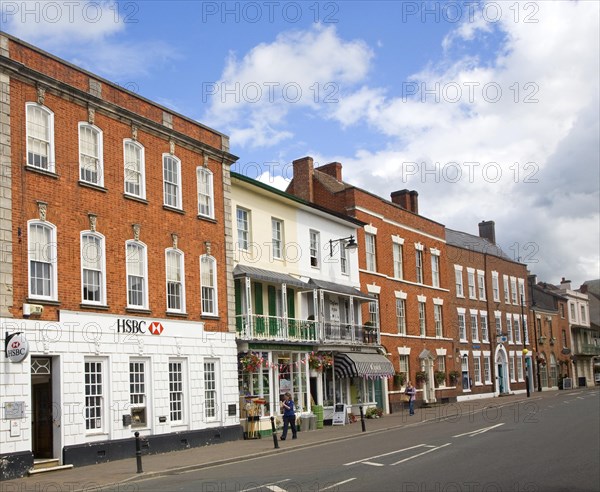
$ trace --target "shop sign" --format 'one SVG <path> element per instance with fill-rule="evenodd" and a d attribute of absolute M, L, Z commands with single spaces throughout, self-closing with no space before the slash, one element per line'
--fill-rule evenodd
<path fill-rule="evenodd" d="M 15 363 L 20 362 L 28 356 L 29 350 L 29 345 L 27 339 L 23 333 L 15 333 L 7 336 L 6 342 L 6 346 L 5 350 L 8 360 Z"/>
<path fill-rule="evenodd" d="M 159 322 L 155 321 L 148 324 L 146 329 L 147 322 L 145 320 L 131 319 L 117 319 L 117 333 L 136 334 L 145 334 L 147 332 L 153 335 L 161 335 L 164 329 L 163 325 Z"/>

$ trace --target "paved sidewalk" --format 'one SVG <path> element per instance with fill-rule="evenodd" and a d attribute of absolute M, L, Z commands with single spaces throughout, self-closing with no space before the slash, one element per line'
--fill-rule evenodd
<path fill-rule="evenodd" d="M 177 473 L 277 453 L 281 453 L 300 448 L 313 446 L 328 442 L 356 438 L 366 435 L 362 432 L 361 421 L 343 426 L 326 426 L 322 429 L 299 432 L 297 440 L 292 440 L 290 434 L 285 442 L 279 441 L 279 449 L 275 449 L 272 436 L 260 439 L 235 441 L 161 454 L 142 456 L 143 473 L 138 474 L 135 456 L 135 446 L 132 438 L 132 458 L 105 463 L 46 473 L 8 481 L 0 482 L 0 492 L 74 492 L 83 490 L 90 491 L 104 490 L 111 491 L 143 491 L 143 485 L 135 482 L 141 479 Z M 508 397 L 484 399 L 472 401 L 467 405 L 459 403 L 443 405 L 424 409 L 417 408 L 415 416 L 408 416 L 407 409 L 401 413 L 386 415 L 378 419 L 365 419 L 366 432 L 371 434 L 424 421 L 434 420 L 468 412 L 476 411 L 490 404 L 501 405 L 520 402 L 527 398 L 523 395 L 513 395 Z"/>

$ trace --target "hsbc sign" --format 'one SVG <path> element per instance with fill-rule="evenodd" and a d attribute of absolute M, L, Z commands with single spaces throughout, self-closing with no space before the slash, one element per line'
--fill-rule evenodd
<path fill-rule="evenodd" d="M 15 334 L 7 336 L 6 342 L 6 346 L 5 350 L 8 360 L 12 362 L 20 362 L 28 356 L 29 350 L 29 345 L 28 341 L 23 333 L 15 333 Z"/>
<path fill-rule="evenodd" d="M 148 333 L 152 335 L 161 335 L 164 330 L 163 326 L 159 321 L 148 322 L 144 320 L 132 319 L 117 319 L 117 333 L 136 334 L 144 334 Z"/>

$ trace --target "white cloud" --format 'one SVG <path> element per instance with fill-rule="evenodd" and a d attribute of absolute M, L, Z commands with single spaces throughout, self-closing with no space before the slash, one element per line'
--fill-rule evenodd
<path fill-rule="evenodd" d="M 227 130 L 239 146 L 265 147 L 276 145 L 292 136 L 291 131 L 280 128 L 285 126 L 285 119 L 292 110 L 300 108 L 318 112 L 327 100 L 339 97 L 340 88 L 345 84 L 352 85 L 364 79 L 369 69 L 373 54 L 363 41 L 343 41 L 338 35 L 334 26 L 324 27 L 318 25 L 307 31 L 292 31 L 279 34 L 274 42 L 259 44 L 239 59 L 231 53 L 219 81 L 205 86 L 206 94 L 212 94 L 209 109 L 204 119 L 210 124 Z"/>
<path fill-rule="evenodd" d="M 3 30 L 17 37 L 57 54 L 87 69 L 108 77 L 118 78 L 121 82 L 125 78 L 149 74 L 151 67 L 176 57 L 171 47 L 160 41 L 145 42 L 117 41 L 116 38 L 125 34 L 128 23 L 138 22 L 137 15 L 137 4 L 133 2 L 125 3 L 112 0 L 84 1 L 36 1 L 0 2 Z"/>
<path fill-rule="evenodd" d="M 365 86 L 343 99 L 329 116 L 344 126 L 366 124 L 389 138 L 385 149 L 362 149 L 350 158 L 338 155 L 331 158 L 344 163 L 344 175 L 350 181 L 387 197 L 392 190 L 410 187 L 420 191 L 420 212 L 451 227 L 476 234 L 478 221 L 492 219 L 497 223 L 497 237 L 505 248 L 532 243 L 540 246 L 535 261 L 528 265 L 549 282 L 562 274 L 582 280 L 597 277 L 600 269 L 598 245 L 600 215 L 599 206 L 598 91 L 599 53 L 597 34 L 599 26 L 597 6 L 592 2 L 538 2 L 537 23 L 516 23 L 508 17 L 495 25 L 505 38 L 495 58 L 485 64 L 473 57 L 443 61 L 412 76 L 403 87 L 418 93 L 403 97 L 384 89 Z M 447 48 L 455 38 L 478 44 L 479 37 L 490 34 L 490 27 L 479 20 L 471 26 L 462 25 L 444 41 Z M 521 251 L 514 256 L 526 257 L 531 251 Z M 438 91 L 438 100 L 424 89 Z M 496 180 L 498 169 L 502 179 Z"/>

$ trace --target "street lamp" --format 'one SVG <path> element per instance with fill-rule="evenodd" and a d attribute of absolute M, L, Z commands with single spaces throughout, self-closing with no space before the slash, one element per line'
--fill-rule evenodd
<path fill-rule="evenodd" d="M 331 240 L 330 238 L 329 242 L 330 250 L 330 255 L 332 258 L 333 254 L 333 245 L 334 243 L 348 241 L 343 247 L 347 250 L 353 250 L 358 248 L 358 244 L 356 242 L 353 235 L 350 235 L 350 236 L 342 238 Z"/>
<path fill-rule="evenodd" d="M 523 333 L 523 354 L 525 358 L 525 375 L 526 391 L 527 397 L 530 397 L 529 370 L 529 365 L 527 359 L 528 350 L 526 347 L 526 343 L 528 339 L 526 331 L 525 321 L 524 314 L 524 297 L 521 293 L 521 322 Z"/>

